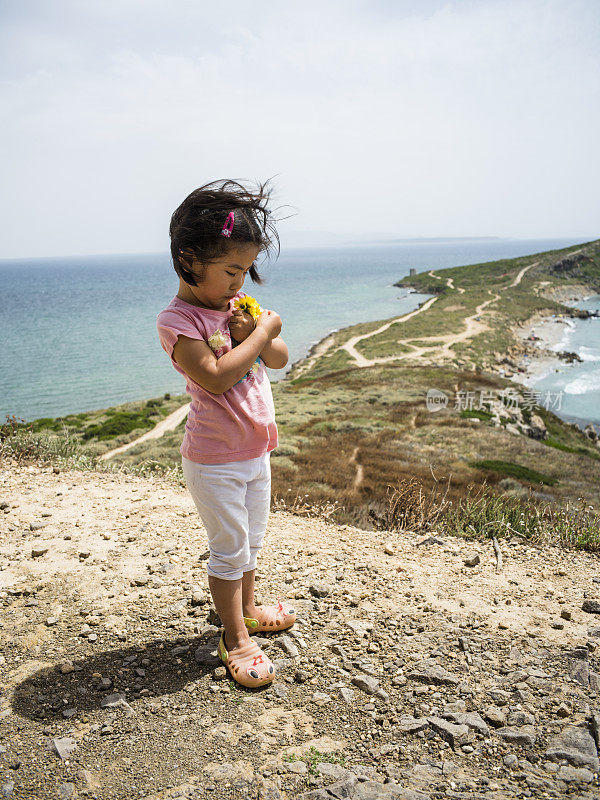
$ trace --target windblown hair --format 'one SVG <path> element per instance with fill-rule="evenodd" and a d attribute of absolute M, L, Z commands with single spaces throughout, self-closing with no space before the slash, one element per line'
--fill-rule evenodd
<path fill-rule="evenodd" d="M 189 270 L 196 259 L 204 268 L 212 261 L 225 255 L 237 246 L 254 245 L 269 256 L 275 251 L 279 254 L 279 238 L 270 212 L 267 208 L 271 193 L 268 181 L 258 184 L 255 190 L 248 188 L 238 181 L 227 179 L 205 184 L 192 192 L 173 213 L 170 225 L 171 251 L 175 271 L 187 284 L 197 285 L 196 280 Z M 222 235 L 222 230 L 228 216 L 233 211 L 236 217 L 230 237 Z M 249 271 L 252 281 L 261 284 L 263 280 L 253 264 Z"/>

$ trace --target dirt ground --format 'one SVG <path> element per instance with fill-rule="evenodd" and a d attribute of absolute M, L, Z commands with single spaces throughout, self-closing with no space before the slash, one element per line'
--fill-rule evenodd
<path fill-rule="evenodd" d="M 600 598 L 600 566 L 596 555 L 550 548 L 539 550 L 515 539 L 500 542 L 503 563 L 499 571 L 492 543 L 422 537 L 413 533 L 371 532 L 280 512 L 272 513 L 256 576 L 262 602 L 293 598 L 300 616 L 293 628 L 272 638 L 258 638 L 279 669 L 272 687 L 245 690 L 217 669 L 218 621 L 211 610 L 205 570 L 207 538 L 188 491 L 162 479 L 2 465 L 0 475 L 0 793 L 12 798 L 178 798 L 394 797 L 421 800 L 438 797 L 598 797 L 598 740 L 600 676 L 597 672 L 600 619 L 589 601 Z"/>

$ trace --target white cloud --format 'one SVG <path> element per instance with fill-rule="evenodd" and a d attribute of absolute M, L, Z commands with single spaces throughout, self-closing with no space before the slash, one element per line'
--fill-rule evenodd
<path fill-rule="evenodd" d="M 2 238 L 4 256 L 167 249 L 168 215 L 190 190 L 217 177 L 265 178 L 277 174 L 278 202 L 296 205 L 301 213 L 284 227 L 406 236 L 465 235 L 553 236 L 597 234 L 600 113 L 599 7 L 594 0 L 395 3 L 340 2 L 281 4 L 231 2 L 217 9 L 213 3 L 113 1 L 96 4 L 65 3 L 15 6 L 4 27 L 10 37 L 1 95 L 11 123 L 0 132 L 0 145 L 9 156 L 7 196 L 0 209 L 7 228 Z"/>

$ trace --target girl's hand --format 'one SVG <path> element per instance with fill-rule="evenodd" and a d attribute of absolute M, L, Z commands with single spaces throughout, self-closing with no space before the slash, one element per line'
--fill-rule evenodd
<path fill-rule="evenodd" d="M 229 327 L 231 335 L 239 344 L 246 339 L 254 329 L 255 325 L 254 320 L 251 315 L 238 309 L 233 310 L 233 315 L 229 320 Z"/>
<path fill-rule="evenodd" d="M 263 328 L 267 332 L 270 341 L 277 338 L 281 332 L 282 328 L 282 322 L 280 316 L 275 312 L 271 310 L 264 310 L 259 316 L 256 323 L 257 327 Z"/>

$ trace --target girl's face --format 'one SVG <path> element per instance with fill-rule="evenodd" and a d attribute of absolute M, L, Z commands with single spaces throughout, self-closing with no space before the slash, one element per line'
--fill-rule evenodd
<path fill-rule="evenodd" d="M 229 307 L 229 302 L 242 287 L 247 273 L 257 257 L 260 250 L 257 246 L 250 245 L 233 248 L 224 256 L 203 267 L 198 261 L 194 261 L 189 271 L 193 274 L 199 284 L 195 286 L 185 283 L 180 277 L 180 289 L 177 295 L 182 299 L 195 305 L 219 311 L 227 311 Z"/>

